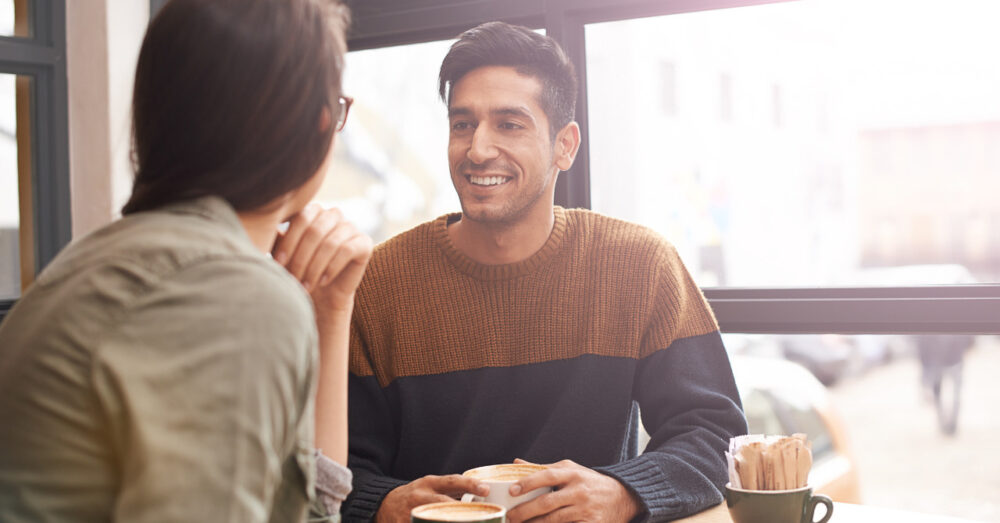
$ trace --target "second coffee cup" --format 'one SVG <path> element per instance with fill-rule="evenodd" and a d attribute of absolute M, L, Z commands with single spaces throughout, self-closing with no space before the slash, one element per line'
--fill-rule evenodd
<path fill-rule="evenodd" d="M 725 487 L 725 497 L 730 515 L 734 523 L 825 523 L 831 518 L 834 506 L 831 498 L 820 494 L 813 494 L 811 486 L 788 490 L 749 490 L 737 488 L 728 483 Z M 821 504 L 825 506 L 825 513 L 819 521 L 815 521 L 816 507 Z"/>
<path fill-rule="evenodd" d="M 540 471 L 545 470 L 546 466 L 531 464 L 500 464 L 480 467 L 465 471 L 463 475 L 477 479 L 491 487 L 488 495 L 484 497 L 467 494 L 461 500 L 465 502 L 471 501 L 497 504 L 509 509 L 552 491 L 550 487 L 539 488 L 523 493 L 518 496 L 510 496 L 509 489 L 514 483 L 528 476 Z"/>

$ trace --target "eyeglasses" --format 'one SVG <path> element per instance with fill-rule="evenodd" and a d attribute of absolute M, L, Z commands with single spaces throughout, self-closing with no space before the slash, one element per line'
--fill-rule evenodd
<path fill-rule="evenodd" d="M 339 103 L 339 111 L 335 127 L 335 132 L 339 132 L 342 131 L 346 123 L 348 113 L 353 102 L 353 98 L 348 96 L 340 96 L 338 101 Z"/>

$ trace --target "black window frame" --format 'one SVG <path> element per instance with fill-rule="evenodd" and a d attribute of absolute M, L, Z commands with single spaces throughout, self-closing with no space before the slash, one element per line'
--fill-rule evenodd
<path fill-rule="evenodd" d="M 31 77 L 30 102 L 31 182 L 34 262 L 33 273 L 38 274 L 72 238 L 69 162 L 68 119 L 68 93 L 66 67 L 66 11 L 65 0 L 28 0 L 30 36 L 0 36 L 0 73 Z M 0 300 L 0 322 L 15 303 L 16 300 Z"/>
<path fill-rule="evenodd" d="M 566 207 L 590 208 L 590 175 L 585 30 L 587 24 L 683 13 L 784 2 L 792 0 L 373 0 L 348 0 L 353 20 L 348 46 L 352 51 L 455 38 L 461 31 L 487 21 L 499 20 L 544 30 L 562 45 L 574 63 L 581 81 L 577 109 L 577 120 L 581 128 L 581 148 L 573 168 L 559 177 L 556 189 L 556 203 Z M 786 334 L 913 334 L 938 333 L 1000 334 L 1000 283 L 975 285 L 898 287 L 708 288 L 702 289 L 713 308 L 723 332 Z M 151 0 L 151 14 L 155 12 L 166 0 Z"/>

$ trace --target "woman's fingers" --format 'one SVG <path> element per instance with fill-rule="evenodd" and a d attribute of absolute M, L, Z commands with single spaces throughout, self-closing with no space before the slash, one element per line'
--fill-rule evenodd
<path fill-rule="evenodd" d="M 326 236 L 320 239 L 314 249 L 308 264 L 304 269 L 301 280 L 306 288 L 310 290 L 321 284 L 321 279 L 325 276 L 329 279 L 339 273 L 348 261 L 341 261 L 345 255 L 345 248 L 349 248 L 347 242 L 359 234 L 355 227 L 350 222 L 341 221 L 327 232 Z"/>
<path fill-rule="evenodd" d="M 299 242 L 314 219 L 322 212 L 322 208 L 317 204 L 312 204 L 308 205 L 301 211 L 292 217 L 289 221 L 289 226 L 284 232 L 279 234 L 275 244 L 272 250 L 272 257 L 281 265 L 286 266 L 291 258 Z"/>
<path fill-rule="evenodd" d="M 305 282 L 304 277 L 309 266 L 313 261 L 314 256 L 325 240 L 344 219 L 338 209 L 330 209 L 319 212 L 304 229 L 296 228 L 296 232 L 301 231 L 297 238 L 297 242 L 285 267 L 299 280 Z M 293 223 L 286 234 L 286 240 L 297 224 Z"/>

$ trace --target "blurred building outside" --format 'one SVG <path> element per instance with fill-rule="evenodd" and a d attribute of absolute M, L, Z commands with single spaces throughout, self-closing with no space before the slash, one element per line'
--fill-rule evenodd
<path fill-rule="evenodd" d="M 996 199 L 1000 185 L 1000 119 L 993 121 L 986 121 L 862 130 L 859 139 L 861 174 L 861 222 L 870 226 L 862 228 L 862 266 L 886 266 L 908 264 L 949 264 L 960 262 L 984 281 L 1000 282 L 1000 207 Z"/>
<path fill-rule="evenodd" d="M 948 2 L 949 20 L 939 19 L 940 2 L 884 0 L 877 2 L 813 0 L 597 24 L 587 29 L 593 208 L 649 225 L 674 242 L 702 286 L 804 286 L 857 284 L 856 272 L 867 267 L 946 263 L 967 265 L 981 282 L 1000 282 L 1000 210 L 991 197 L 1000 190 L 1000 102 L 1000 69 L 986 51 L 1000 44 L 1000 36 L 983 21 L 1000 15 L 1000 5 L 983 0 Z M 946 31 L 955 36 L 929 41 L 924 35 Z"/>

